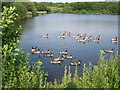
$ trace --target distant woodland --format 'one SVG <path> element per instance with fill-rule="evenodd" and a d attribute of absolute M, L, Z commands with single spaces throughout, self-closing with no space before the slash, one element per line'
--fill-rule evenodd
<path fill-rule="evenodd" d="M 18 19 L 19 18 L 20 19 L 24 19 L 28 16 L 27 15 L 26 16 L 27 12 L 31 12 L 32 14 L 32 16 L 36 16 L 37 14 L 37 12 L 43 12 L 43 11 L 47 13 L 47 14 L 56 13 L 72 14 L 109 14 L 116 15 L 120 13 L 119 6 L 118 7 L 119 2 L 81 2 L 67 3 L 69 2 L 64 3 L 60 3 L 44 2 L 38 2 L 40 3 L 34 2 L 8 2 L 10 3 L 6 2 L 2 2 L 2 7 L 5 6 L 7 7 L 14 6 L 16 7 L 16 13 L 20 14 L 19 15 Z"/>

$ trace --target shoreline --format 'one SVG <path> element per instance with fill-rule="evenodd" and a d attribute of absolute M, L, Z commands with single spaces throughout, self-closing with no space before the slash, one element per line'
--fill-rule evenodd
<path fill-rule="evenodd" d="M 114 15 L 119 16 L 119 14 L 80 14 L 68 13 L 47 13 L 50 14 L 65 14 L 72 15 L 70 14 L 79 15 Z M 44 15 L 46 15 L 45 13 Z"/>

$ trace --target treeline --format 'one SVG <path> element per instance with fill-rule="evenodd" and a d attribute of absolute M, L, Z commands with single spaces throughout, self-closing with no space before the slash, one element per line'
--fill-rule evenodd
<path fill-rule="evenodd" d="M 82 14 L 118 14 L 118 10 L 120 13 L 119 9 L 118 2 L 81 2 L 67 3 L 68 2 L 64 3 L 54 3 L 50 2 L 52 3 L 47 3 L 47 5 L 50 9 L 52 14 L 53 13 L 67 13 Z"/>
<path fill-rule="evenodd" d="M 50 9 L 46 6 L 47 5 L 43 3 L 31 2 L 8 2 L 10 3 L 6 2 L 2 2 L 2 9 L 3 7 L 3 6 L 10 7 L 11 7 L 15 6 L 16 8 L 15 12 L 19 15 L 18 19 L 24 19 L 28 17 L 32 17 L 38 15 L 38 12 L 46 11 L 46 13 L 50 13 Z"/>
<path fill-rule="evenodd" d="M 8 7 L 13 6 L 17 7 L 16 8 L 16 13 L 20 14 L 19 15 L 19 17 L 17 18 L 21 19 L 25 19 L 26 17 L 30 17 L 38 15 L 40 12 L 43 14 L 46 13 L 44 12 L 49 13 L 62 13 L 77 14 L 119 14 L 120 12 L 118 4 L 120 2 L 82 2 L 66 3 L 68 2 L 64 3 L 60 3 L 44 2 L 38 2 L 40 3 L 34 2 L 8 2 L 10 3 L 6 2 L 3 2 L 2 4 L 2 8 L 4 6 Z M 43 11 L 44 11 L 43 13 L 42 12 Z"/>
<path fill-rule="evenodd" d="M 2 33 L 0 30 L 0 34 L 2 37 L 2 45 L 0 48 L 2 56 L 0 54 L 0 58 L 2 58 L 0 64 L 2 68 L 1 69 L 1 73 L 0 77 L 2 77 L 2 79 L 0 79 L 0 89 L 3 88 L 53 88 L 78 88 L 119 88 L 120 77 L 119 76 L 120 72 L 119 71 L 120 59 L 117 55 L 109 60 L 104 59 L 103 53 L 101 50 L 100 58 L 98 61 L 97 65 L 94 66 L 90 65 L 87 67 L 84 65 L 82 76 L 78 76 L 78 74 L 77 67 L 74 74 L 73 75 L 70 71 L 70 66 L 69 68 L 65 67 L 64 74 L 60 83 L 59 80 L 54 79 L 56 80 L 53 82 L 47 82 L 47 76 L 48 76 L 47 72 L 43 71 L 42 62 L 39 60 L 33 64 L 29 62 L 29 53 L 25 54 L 24 51 L 17 45 L 20 43 L 21 39 L 20 35 L 21 33 L 22 27 L 20 26 L 16 27 L 15 25 L 15 21 L 18 15 L 15 11 L 15 7 L 12 7 L 8 8 L 4 7 L 3 9 L 1 20 L 1 25 Z"/>

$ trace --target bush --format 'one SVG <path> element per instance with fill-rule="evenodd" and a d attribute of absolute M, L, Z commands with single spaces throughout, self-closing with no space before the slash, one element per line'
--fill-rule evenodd
<path fill-rule="evenodd" d="M 30 62 L 29 61 L 29 53 L 25 54 L 23 50 L 16 45 L 19 44 L 20 40 L 20 36 L 19 38 L 21 28 L 14 28 L 14 23 L 15 17 L 18 15 L 15 12 L 15 7 L 12 7 L 8 8 L 4 7 L 4 9 L 2 13 L 2 31 L 2 36 L 4 37 L 3 41 L 2 50 L 2 62 L 1 61 L 0 63 L 2 63 L 2 84 L 2 88 L 45 88 L 46 86 L 46 79 L 47 73 L 42 70 L 42 63 L 39 59 L 38 63 L 37 61 L 34 66 L 31 66 Z"/>
<path fill-rule="evenodd" d="M 2 33 L 2 45 L 3 47 L 6 43 L 7 44 L 12 47 L 15 47 L 17 43 L 18 44 L 20 42 L 20 38 L 21 26 L 20 26 L 16 28 L 14 24 L 15 24 L 15 21 L 18 15 L 18 14 L 15 13 L 15 7 L 12 8 L 12 7 L 9 8 L 3 7 L 4 11 L 1 13 L 2 17 L 1 18 L 1 22 L 2 26 L 1 27 L 2 31 L 1 35 Z"/>

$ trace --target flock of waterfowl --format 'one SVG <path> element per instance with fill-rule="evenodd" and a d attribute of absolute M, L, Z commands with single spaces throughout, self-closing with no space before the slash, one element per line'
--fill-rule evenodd
<path fill-rule="evenodd" d="M 66 49 L 65 51 L 61 51 L 59 52 L 61 56 L 62 57 L 55 58 L 49 63 L 55 64 L 59 64 L 65 59 L 72 59 L 74 57 L 72 55 L 68 55 L 68 53 Z M 40 52 L 40 49 L 36 47 L 32 47 L 32 50 L 31 50 L 33 54 L 40 54 L 40 53 L 45 55 L 47 57 L 53 57 L 55 55 L 49 50 L 50 49 L 46 50 Z M 80 65 L 80 60 L 76 62 L 71 62 L 71 65 Z"/>
<path fill-rule="evenodd" d="M 74 38 L 79 42 L 91 41 L 92 40 L 95 42 L 99 43 L 100 41 L 101 36 L 99 35 L 96 37 L 92 37 L 91 35 L 89 36 L 86 35 L 86 33 L 82 34 L 78 34 L 72 37 Z M 65 59 L 71 59 L 74 57 L 72 55 L 68 55 L 68 53 L 66 49 L 65 51 L 61 51 L 59 52 L 61 56 L 62 57 L 55 58 L 49 63 L 55 64 L 59 64 Z M 54 54 L 48 49 L 49 50 L 40 51 L 40 49 L 36 47 L 32 47 L 32 50 L 31 50 L 33 54 L 40 54 L 40 53 L 45 55 L 47 57 L 54 57 Z M 66 38 L 64 37 L 69 36 L 72 34 L 69 32 L 65 32 L 67 31 L 64 32 L 60 35 L 57 37 L 62 38 Z M 114 49 L 108 50 L 110 49 L 104 49 L 102 50 L 106 53 L 112 53 Z M 79 60 L 80 61 L 72 62 L 71 61 L 71 65 L 80 65 L 81 61 Z M 112 38 L 111 41 L 113 43 L 117 43 L 118 42 L 118 38 L 116 37 L 114 38 Z M 40 36 L 44 38 L 48 38 L 49 36 L 47 33 L 46 35 Z"/>
<path fill-rule="evenodd" d="M 90 36 L 92 35 L 88 36 L 86 35 L 88 34 L 84 33 L 82 34 L 78 34 L 73 36 L 73 38 L 74 38 L 79 42 L 91 41 L 92 40 L 95 42 L 99 43 L 101 38 L 100 37 L 102 36 L 98 35 L 97 37 Z M 66 36 L 70 36 L 71 34 L 72 33 L 66 31 L 64 32 L 63 32 L 57 37 L 65 39 Z M 117 43 L 118 41 L 118 37 L 113 38 L 111 39 L 111 43 Z M 47 33 L 46 35 L 42 35 L 41 37 L 46 38 L 50 37 L 49 36 Z"/>

